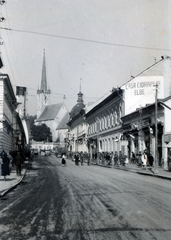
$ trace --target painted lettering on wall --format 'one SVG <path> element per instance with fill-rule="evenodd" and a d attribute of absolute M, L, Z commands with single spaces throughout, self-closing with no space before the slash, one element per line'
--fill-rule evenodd
<path fill-rule="evenodd" d="M 134 95 L 144 95 L 145 93 L 144 94 L 144 89 L 137 89 L 135 90 L 134 91 Z"/>
<path fill-rule="evenodd" d="M 147 81 L 141 82 L 142 81 L 138 82 L 130 82 L 126 84 L 125 85 L 126 90 L 129 89 L 135 90 L 133 92 L 133 93 L 135 96 L 144 95 L 145 95 L 145 88 L 154 88 L 154 84 L 155 86 L 157 83 L 158 87 L 160 85 L 160 81 Z"/>

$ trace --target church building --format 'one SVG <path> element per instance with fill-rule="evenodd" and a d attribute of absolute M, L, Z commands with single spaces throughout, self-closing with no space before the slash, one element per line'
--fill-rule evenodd
<path fill-rule="evenodd" d="M 61 137 L 69 130 L 66 124 L 64 124 L 64 119 L 66 122 L 68 121 L 67 116 L 68 116 L 68 112 L 64 104 L 65 103 L 60 103 L 52 104 L 50 105 L 51 90 L 47 88 L 46 66 L 45 55 L 45 49 L 43 55 L 42 75 L 40 88 L 37 91 L 37 114 L 36 125 L 46 124 L 50 129 L 52 134 L 52 138 L 53 142 L 60 141 L 60 135 Z M 62 123 L 64 127 L 66 125 L 66 127 L 64 128 L 59 130 L 58 126 Z"/>

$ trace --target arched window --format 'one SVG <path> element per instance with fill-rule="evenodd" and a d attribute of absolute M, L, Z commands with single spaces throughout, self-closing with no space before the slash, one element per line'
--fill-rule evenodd
<path fill-rule="evenodd" d="M 107 116 L 105 116 L 105 129 L 107 129 Z"/>
<path fill-rule="evenodd" d="M 102 128 L 102 118 L 100 118 L 99 121 L 99 129 L 101 132 Z"/>
<path fill-rule="evenodd" d="M 104 130 L 104 117 L 102 117 L 102 130 Z"/>
<path fill-rule="evenodd" d="M 116 109 L 114 112 L 114 127 L 117 123 L 117 118 Z"/>
<path fill-rule="evenodd" d="M 90 125 L 88 128 L 88 134 L 90 134 Z"/>
<path fill-rule="evenodd" d="M 108 142 L 108 150 L 110 153 L 112 148 L 111 147 L 111 139 L 109 137 Z"/>
<path fill-rule="evenodd" d="M 108 115 L 108 128 L 112 127 L 111 126 L 110 115 Z"/>
<path fill-rule="evenodd" d="M 93 126 L 91 122 L 91 135 L 93 132 Z"/>
<path fill-rule="evenodd" d="M 110 117 L 110 124 L 112 128 L 113 125 L 113 114 L 111 112 Z"/>

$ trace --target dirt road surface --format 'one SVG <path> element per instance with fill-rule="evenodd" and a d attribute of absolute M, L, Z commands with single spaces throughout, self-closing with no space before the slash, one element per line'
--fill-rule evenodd
<path fill-rule="evenodd" d="M 87 166 L 84 162 L 83 166 L 76 166 L 71 160 L 67 160 L 67 167 L 61 167 L 61 160 L 53 155 L 48 157 L 39 157 L 34 159 L 33 168 L 27 170 L 27 174 L 23 182 L 16 188 L 0 200 L 0 239 L 5 240 L 38 240 L 54 240 L 58 239 L 81 240 L 136 239 L 140 240 L 157 239 L 170 239 L 171 233 L 171 210 L 170 206 L 171 198 L 171 186 L 169 181 L 148 176 L 142 176 L 135 173 L 127 172 L 121 170 L 96 166 Z"/>

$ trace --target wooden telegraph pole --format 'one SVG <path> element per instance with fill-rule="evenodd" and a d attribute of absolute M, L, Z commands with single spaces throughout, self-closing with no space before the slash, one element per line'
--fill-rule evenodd
<path fill-rule="evenodd" d="M 155 163 L 154 168 L 155 166 L 155 171 L 154 171 L 156 175 L 158 172 L 158 128 L 157 123 L 158 125 L 157 120 L 157 109 L 158 111 L 157 106 L 157 100 L 158 90 L 158 86 L 156 83 L 155 88 L 156 86 L 155 95 L 155 160 L 154 165 Z"/>

